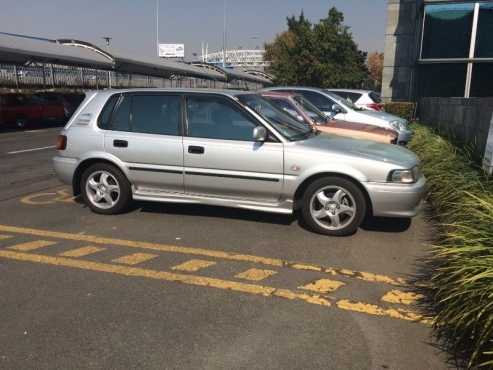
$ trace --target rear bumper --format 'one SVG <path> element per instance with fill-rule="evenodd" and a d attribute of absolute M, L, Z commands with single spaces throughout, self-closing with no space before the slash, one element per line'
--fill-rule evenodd
<path fill-rule="evenodd" d="M 423 199 L 427 190 L 425 177 L 423 175 L 416 183 L 407 185 L 403 184 L 381 183 L 365 183 L 364 185 L 368 192 L 371 201 L 374 216 L 388 217 L 413 217 L 417 215 L 421 208 Z"/>
<path fill-rule="evenodd" d="M 77 160 L 73 158 L 69 158 L 65 157 L 55 156 L 53 159 L 53 166 L 56 174 L 61 181 L 66 184 L 72 185 L 73 178 L 75 171 L 77 167 Z"/>

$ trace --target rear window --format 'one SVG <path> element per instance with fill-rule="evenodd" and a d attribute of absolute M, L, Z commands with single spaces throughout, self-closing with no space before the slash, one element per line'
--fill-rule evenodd
<path fill-rule="evenodd" d="M 111 117 L 113 111 L 116 103 L 121 95 L 112 95 L 104 107 L 98 119 L 98 126 L 103 129 L 109 129 Z"/>
<path fill-rule="evenodd" d="M 370 98 L 374 101 L 373 102 L 377 103 L 381 103 L 382 101 L 381 97 L 378 93 L 374 92 L 370 92 L 369 94 Z"/>

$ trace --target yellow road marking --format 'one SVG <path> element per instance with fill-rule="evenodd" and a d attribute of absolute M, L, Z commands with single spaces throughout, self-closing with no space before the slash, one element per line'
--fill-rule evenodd
<path fill-rule="evenodd" d="M 112 245 L 153 250 L 164 252 L 195 255 L 199 256 L 244 262 L 248 262 L 260 264 L 268 266 L 292 268 L 299 270 L 307 270 L 318 271 L 332 275 L 342 275 L 370 282 L 377 282 L 400 286 L 405 286 L 406 282 L 400 278 L 393 278 L 383 275 L 365 272 L 361 272 L 344 269 L 287 261 L 279 259 L 250 255 L 239 254 L 220 251 L 197 248 L 176 246 L 156 243 L 126 240 L 101 237 L 90 235 L 76 234 L 12 226 L 4 225 L 0 225 L 0 232 L 15 233 L 45 237 L 88 242 L 94 244 L 99 244 Z"/>
<path fill-rule="evenodd" d="M 135 253 L 133 254 L 128 255 L 112 260 L 112 262 L 113 262 L 130 265 L 134 265 L 145 262 L 152 259 L 153 259 L 159 256 L 155 254 L 139 253 Z"/>
<path fill-rule="evenodd" d="M 277 271 L 252 268 L 247 270 L 236 275 L 234 276 L 237 278 L 253 281 L 260 281 L 265 279 L 275 274 L 277 274 Z"/>
<path fill-rule="evenodd" d="M 392 290 L 384 295 L 381 299 L 383 301 L 390 303 L 395 303 L 409 305 L 415 302 L 419 299 L 424 297 L 420 294 L 418 294 L 410 292 L 403 292 L 399 290 Z"/>
<path fill-rule="evenodd" d="M 359 302 L 352 302 L 346 299 L 336 301 L 336 305 L 341 309 L 364 313 L 371 315 L 380 316 L 384 316 L 410 321 L 417 321 L 428 324 L 430 322 L 421 316 L 409 310 L 381 308 L 381 307 L 371 304 Z"/>
<path fill-rule="evenodd" d="M 326 279 L 320 279 L 304 286 L 298 287 L 301 289 L 307 290 L 320 293 L 327 293 L 332 292 L 345 285 L 345 283 L 338 281 Z"/>
<path fill-rule="evenodd" d="M 56 242 L 49 241 L 43 240 L 38 240 L 36 241 L 28 242 L 15 245 L 9 247 L 9 249 L 20 251 L 29 251 L 49 246 L 56 244 Z"/>
<path fill-rule="evenodd" d="M 195 272 L 208 267 L 216 264 L 216 262 L 209 261 L 203 260 L 193 259 L 188 261 L 187 261 L 179 265 L 172 267 L 172 270 L 186 271 L 189 272 Z"/>
<path fill-rule="evenodd" d="M 278 289 L 273 287 L 230 281 L 214 278 L 138 268 L 122 265 L 116 265 L 84 260 L 61 257 L 55 257 L 30 253 L 23 253 L 6 250 L 0 250 L 0 258 L 74 268 L 84 270 L 111 273 L 127 276 L 147 278 L 166 281 L 177 282 L 189 285 L 207 287 L 269 297 L 277 297 L 292 300 L 298 300 L 313 304 L 329 307 L 332 306 L 328 297 L 303 293 L 297 293 L 287 289 Z M 373 305 L 362 303 L 355 303 L 345 300 L 341 300 L 336 303 L 338 308 L 345 310 L 365 313 L 371 315 L 382 316 L 411 321 L 419 321 L 427 323 L 422 317 L 410 311 L 398 309 L 386 309 Z"/>
<path fill-rule="evenodd" d="M 0 240 L 4 240 L 12 238 L 12 236 L 10 235 L 0 235 Z"/>
<path fill-rule="evenodd" d="M 57 202 L 61 202 L 70 203 L 74 202 L 75 197 L 66 190 L 62 189 L 54 193 L 53 192 L 45 193 L 37 193 L 26 196 L 20 199 L 21 203 L 32 205 L 46 205 L 53 204 Z"/>
<path fill-rule="evenodd" d="M 93 246 L 86 246 L 88 247 L 83 247 L 67 251 L 59 254 L 60 256 L 67 257 L 71 257 L 75 258 L 82 257 L 99 252 L 105 250 L 105 248 L 101 248 Z"/>

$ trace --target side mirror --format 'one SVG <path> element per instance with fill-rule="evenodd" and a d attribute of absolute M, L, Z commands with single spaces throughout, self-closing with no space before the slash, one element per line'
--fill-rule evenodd
<path fill-rule="evenodd" d="M 343 111 L 343 110 L 341 106 L 337 104 L 333 104 L 332 107 L 332 112 L 334 112 L 336 114 L 342 113 Z"/>
<path fill-rule="evenodd" d="M 258 126 L 253 129 L 253 137 L 254 141 L 259 142 L 265 142 L 267 138 L 267 131 L 265 127 L 261 126 Z"/>

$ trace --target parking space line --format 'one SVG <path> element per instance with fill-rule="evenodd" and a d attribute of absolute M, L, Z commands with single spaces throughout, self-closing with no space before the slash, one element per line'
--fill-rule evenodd
<path fill-rule="evenodd" d="M 316 305 L 331 307 L 330 297 L 305 293 L 299 293 L 286 289 L 279 289 L 269 286 L 251 284 L 193 275 L 139 268 L 122 265 L 116 265 L 91 261 L 61 257 L 55 257 L 30 253 L 24 253 L 0 249 L 0 258 L 13 260 L 74 268 L 84 270 L 111 273 L 125 276 L 146 278 L 158 280 L 182 283 L 188 285 L 207 287 L 269 297 L 277 297 L 292 300 L 297 300 Z M 384 316 L 409 321 L 429 323 L 420 316 L 410 311 L 401 309 L 389 309 L 370 304 L 340 300 L 335 303 L 338 308 L 343 310 L 364 313 L 376 316 Z"/>
<path fill-rule="evenodd" d="M 35 241 L 17 244 L 9 247 L 7 248 L 10 249 L 18 251 L 30 251 L 41 248 L 49 246 L 56 244 L 56 242 L 49 241 L 43 240 L 39 240 Z"/>
<path fill-rule="evenodd" d="M 184 271 L 189 272 L 196 272 L 200 270 L 211 266 L 216 264 L 216 262 L 204 260 L 193 259 L 176 266 L 172 266 L 172 270 Z"/>
<path fill-rule="evenodd" d="M 391 285 L 402 286 L 408 285 L 405 280 L 401 278 L 394 278 L 384 275 L 378 274 L 331 267 L 317 266 L 318 265 L 286 261 L 280 259 L 232 253 L 221 251 L 171 245 L 147 242 L 126 240 L 101 237 L 90 235 L 77 234 L 12 226 L 4 225 L 0 225 L 0 232 L 15 233 L 29 235 L 87 242 L 93 244 L 102 244 L 153 250 L 157 251 L 192 255 L 244 262 L 248 262 L 277 267 L 283 267 L 301 270 L 317 271 L 335 276 L 340 275 L 369 282 L 383 283 Z"/>
<path fill-rule="evenodd" d="M 320 293 L 327 293 L 336 291 L 338 289 L 346 284 L 340 281 L 333 280 L 327 279 L 320 279 L 306 285 L 298 287 L 301 289 L 307 290 Z"/>
<path fill-rule="evenodd" d="M 93 246 L 85 246 L 87 247 L 83 247 L 67 251 L 59 254 L 59 256 L 66 257 L 70 257 L 77 258 L 86 256 L 100 252 L 105 250 L 105 248 L 101 248 Z"/>
<path fill-rule="evenodd" d="M 252 268 L 247 270 L 236 275 L 234 276 L 237 278 L 253 281 L 260 281 L 265 279 L 278 273 L 277 272 L 277 271 Z"/>
<path fill-rule="evenodd" d="M 155 254 L 139 253 L 135 253 L 129 255 L 123 256 L 116 259 L 112 260 L 112 262 L 129 265 L 135 265 L 148 261 L 157 257 L 159 256 Z"/>

